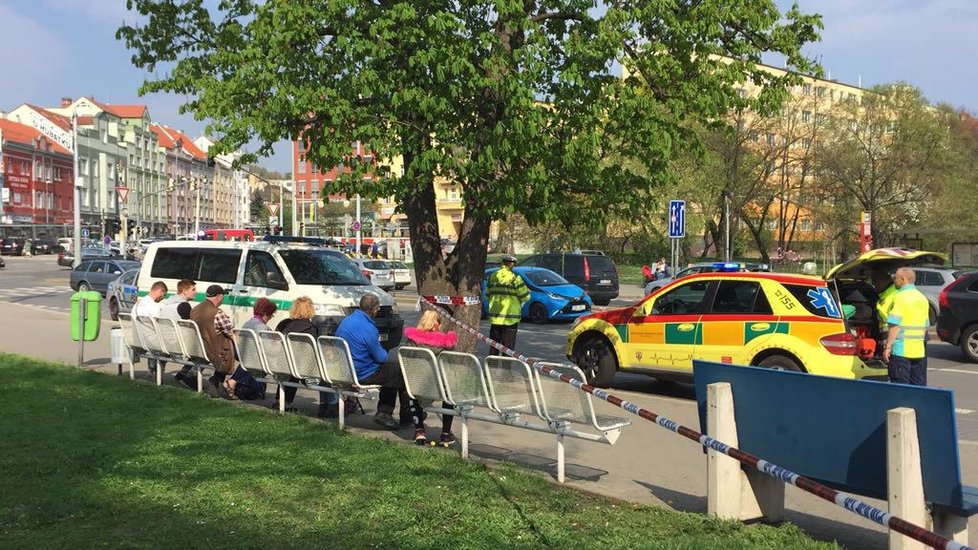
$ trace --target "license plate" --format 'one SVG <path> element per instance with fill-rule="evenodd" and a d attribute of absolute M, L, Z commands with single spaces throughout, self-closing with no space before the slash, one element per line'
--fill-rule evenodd
<path fill-rule="evenodd" d="M 578 304 L 576 305 L 572 305 L 571 310 L 574 311 L 583 311 L 587 308 L 585 304 Z"/>
<path fill-rule="evenodd" d="M 599 282 L 599 284 L 606 285 L 611 284 L 612 281 L 609 279 L 601 279 Z"/>
<path fill-rule="evenodd" d="M 382 334 L 379 334 L 379 341 L 383 342 L 388 340 L 388 334 L 384 333 L 380 333 Z"/>

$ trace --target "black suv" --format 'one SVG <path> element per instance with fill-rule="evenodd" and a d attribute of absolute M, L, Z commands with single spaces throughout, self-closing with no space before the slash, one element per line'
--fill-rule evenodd
<path fill-rule="evenodd" d="M 947 286 L 941 291 L 938 301 L 940 311 L 937 320 L 937 334 L 941 341 L 960 346 L 967 359 L 973 362 L 978 362 L 978 272 L 971 272 L 961 276 Z"/>
<path fill-rule="evenodd" d="M 19 256 L 23 254 L 24 239 L 20 237 L 8 237 L 0 240 L 0 254 L 7 255 L 15 255 Z"/>
<path fill-rule="evenodd" d="M 534 255 L 520 261 L 517 265 L 522 266 L 531 266 L 547 268 L 561 275 L 570 282 L 581 287 L 589 294 L 595 304 L 600 305 L 608 305 L 610 301 L 619 295 L 619 277 L 616 265 L 610 257 L 598 252 L 585 251 L 584 253 L 547 253 Z"/>

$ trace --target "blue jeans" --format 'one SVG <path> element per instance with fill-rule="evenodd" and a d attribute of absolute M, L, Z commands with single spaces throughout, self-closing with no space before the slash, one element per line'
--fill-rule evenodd
<path fill-rule="evenodd" d="M 922 386 L 927 386 L 927 360 L 926 356 L 919 358 L 908 358 L 895 355 L 891 355 L 888 366 L 888 373 L 891 382 Z"/>

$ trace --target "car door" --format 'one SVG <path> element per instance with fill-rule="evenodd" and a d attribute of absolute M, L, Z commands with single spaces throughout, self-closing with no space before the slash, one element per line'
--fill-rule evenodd
<path fill-rule="evenodd" d="M 95 289 L 105 293 L 107 290 L 109 283 L 119 277 L 123 272 L 122 268 L 116 262 L 109 261 L 104 262 L 105 266 L 104 272 L 99 275 L 98 279 L 93 281 Z"/>
<path fill-rule="evenodd" d="M 629 362 L 635 366 L 652 368 L 660 370 L 691 371 L 695 347 L 703 341 L 699 318 L 707 311 L 708 300 L 715 286 L 712 281 L 700 279 L 675 286 L 648 300 L 636 310 L 628 325 L 628 341 L 627 350 Z"/>
<path fill-rule="evenodd" d="M 280 307 L 289 300 L 288 291 L 280 288 L 282 285 L 275 281 L 285 282 L 283 272 L 269 252 L 249 249 L 245 258 L 244 272 L 242 276 L 242 284 L 234 286 L 232 301 L 234 306 L 234 316 L 232 316 L 235 326 L 239 326 L 249 319 L 254 305 L 259 298 L 264 297 L 276 303 Z"/>
<path fill-rule="evenodd" d="M 130 311 L 138 298 L 138 289 L 136 285 L 136 281 L 138 276 L 138 270 L 134 269 L 125 273 L 121 279 L 118 288 L 118 293 L 117 298 L 119 301 L 121 311 Z"/>
<path fill-rule="evenodd" d="M 95 260 L 92 263 L 86 275 L 87 282 L 92 289 L 97 291 L 104 292 L 107 286 L 106 275 L 107 266 L 105 261 Z"/>
<path fill-rule="evenodd" d="M 736 279 L 719 281 L 710 306 L 700 319 L 700 327 L 702 334 L 701 343 L 694 349 L 694 356 L 699 359 L 723 363 L 746 364 L 751 358 L 744 359 L 744 350 L 748 347 L 755 348 L 778 329 L 777 320 L 759 281 Z"/>

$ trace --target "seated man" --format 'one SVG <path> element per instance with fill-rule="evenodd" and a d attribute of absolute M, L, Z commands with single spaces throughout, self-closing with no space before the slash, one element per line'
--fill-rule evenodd
<path fill-rule="evenodd" d="M 374 422 L 395 430 L 401 425 L 392 415 L 398 396 L 403 408 L 408 399 L 402 374 L 396 360 L 389 360 L 387 352 L 381 345 L 379 339 L 379 332 L 373 320 L 380 308 L 379 299 L 375 294 L 368 293 L 361 297 L 358 309 L 345 318 L 336 329 L 335 335 L 347 341 L 357 377 L 362 385 L 381 385 L 378 408 Z M 424 427 L 421 408 L 415 400 L 409 400 L 410 413 L 416 429 L 423 431 Z"/>

